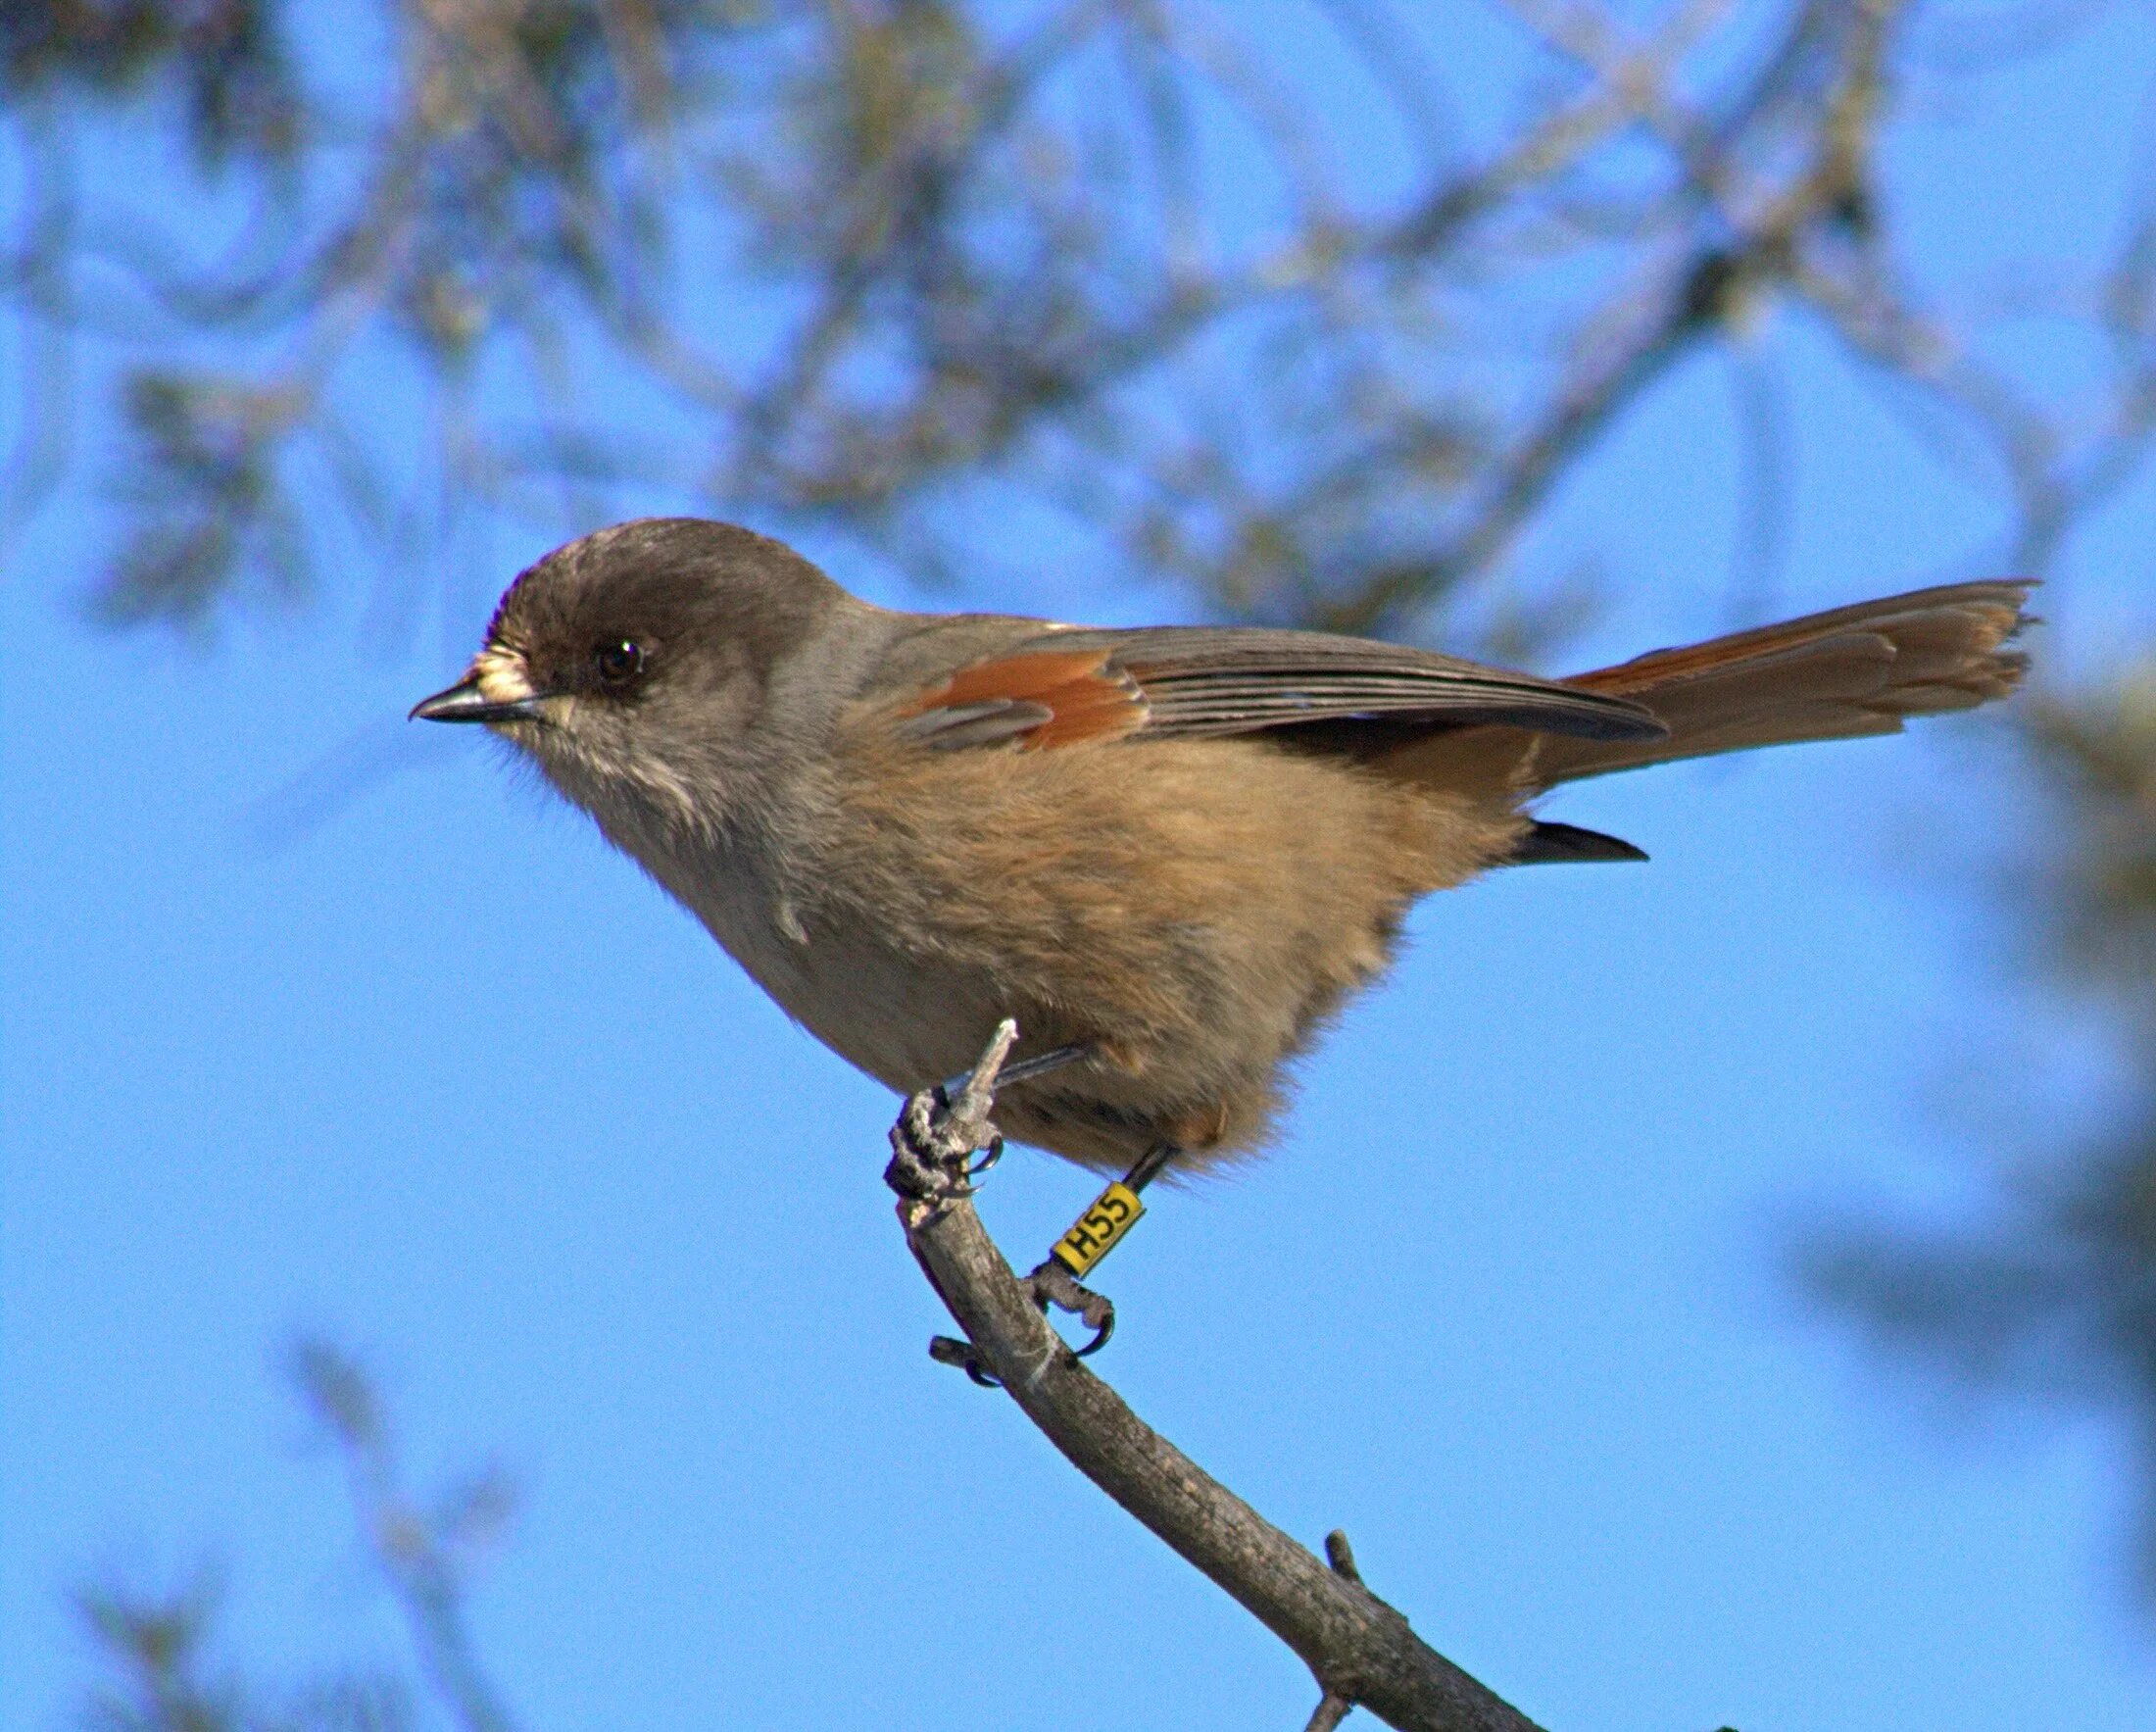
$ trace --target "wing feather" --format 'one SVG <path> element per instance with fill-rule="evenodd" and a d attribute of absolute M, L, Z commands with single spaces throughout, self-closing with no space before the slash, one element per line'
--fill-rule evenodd
<path fill-rule="evenodd" d="M 1161 736 L 1219 736 L 1354 718 L 1425 719 L 1434 726 L 1508 725 L 1597 740 L 1658 740 L 1667 730 L 1651 712 L 1630 699 L 1398 645 L 1320 633 L 1246 627 L 1155 627 L 1132 629 L 1053 628 L 962 669 L 902 711 L 905 730 L 941 747 L 1015 742 L 1035 749 L 1134 733 Z"/>

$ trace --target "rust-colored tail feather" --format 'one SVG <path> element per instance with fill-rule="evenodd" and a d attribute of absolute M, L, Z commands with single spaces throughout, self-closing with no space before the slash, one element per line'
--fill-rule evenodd
<path fill-rule="evenodd" d="M 1602 741 L 1544 735 L 1528 775 L 1540 787 L 1673 760 L 1768 745 L 1895 732 L 1907 718 L 1975 707 L 2012 692 L 2026 670 L 2028 657 L 2008 646 L 2024 624 L 2029 581 L 1986 581 L 1936 587 L 1848 607 L 1683 648 L 1655 651 L 1624 664 L 1575 676 L 1565 683 L 1642 702 L 1670 726 L 1669 738 L 1651 741 Z"/>

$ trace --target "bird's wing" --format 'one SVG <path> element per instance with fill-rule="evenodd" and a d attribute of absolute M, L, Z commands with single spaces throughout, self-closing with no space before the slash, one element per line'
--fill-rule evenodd
<path fill-rule="evenodd" d="M 1600 740 L 1654 740 L 1667 730 L 1651 712 L 1632 700 L 1399 645 L 1320 633 L 1249 627 L 1154 627 L 1124 630 L 1047 626 L 964 661 L 940 681 L 931 679 L 898 707 L 898 726 L 906 735 L 942 750 L 1009 744 L 1032 750 L 1125 736 L 1217 736 L 1357 719 L 1415 722 L 1448 728 L 1492 723 Z"/>

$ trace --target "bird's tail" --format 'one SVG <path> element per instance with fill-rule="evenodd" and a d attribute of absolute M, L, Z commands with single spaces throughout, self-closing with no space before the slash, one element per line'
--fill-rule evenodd
<path fill-rule="evenodd" d="M 1910 717 L 1968 709 L 2009 694 L 2027 670 L 2027 656 L 2008 646 L 2024 624 L 2028 581 L 1985 581 L 1936 587 L 1847 607 L 1682 648 L 1655 651 L 1623 664 L 1571 677 L 1566 683 L 1646 705 L 1671 729 L 1659 740 L 1598 740 L 1543 734 L 1525 769 L 1527 781 L 1536 788 L 1643 766 L 1769 745 L 1896 732 Z"/>
<path fill-rule="evenodd" d="M 1527 817 L 1520 805 L 1559 783 L 1666 762 L 1770 745 L 1895 732 L 1911 717 L 1972 708 L 2012 692 L 2026 671 L 2027 658 L 2009 645 L 2024 624 L 2028 581 L 1990 581 L 1937 587 L 1869 602 L 1682 648 L 1657 651 L 1566 682 L 1642 703 L 1668 725 L 1667 737 L 1644 740 L 1589 739 L 1494 724 L 1441 731 L 1394 747 L 1372 761 L 1372 767 L 1481 814 L 1494 824 L 1520 826 L 1504 864 L 1638 860 L 1642 851 L 1614 837 Z"/>

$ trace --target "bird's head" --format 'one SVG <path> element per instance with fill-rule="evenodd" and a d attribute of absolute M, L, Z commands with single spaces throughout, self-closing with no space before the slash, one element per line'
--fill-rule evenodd
<path fill-rule="evenodd" d="M 414 718 L 484 724 L 528 754 L 559 788 L 607 823 L 633 804 L 671 823 L 709 824 L 720 818 L 769 743 L 773 684 L 784 682 L 841 609 L 861 608 L 808 562 L 779 543 L 733 525 L 692 519 L 651 519 L 618 524 L 568 543 L 522 572 L 501 599 L 482 647 L 460 681 L 415 706 Z"/>

